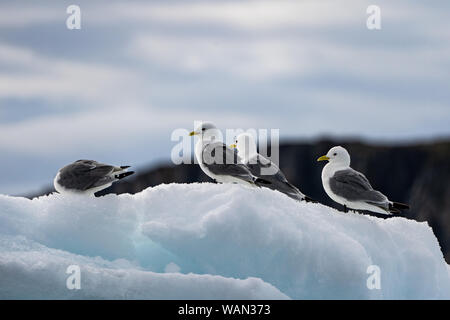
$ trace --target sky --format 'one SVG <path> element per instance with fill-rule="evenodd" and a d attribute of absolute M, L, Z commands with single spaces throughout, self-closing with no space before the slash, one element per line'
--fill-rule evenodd
<path fill-rule="evenodd" d="M 356 136 L 371 141 L 404 141 L 427 140 L 450 136 L 450 2 L 437 0 L 430 6 L 424 1 L 307 0 L 235 1 L 105 1 L 20 1 L 0 1 L 0 193 L 13 195 L 33 192 L 51 183 L 59 167 L 79 159 L 95 159 L 106 163 L 131 165 L 138 168 L 167 161 L 176 142 L 171 141 L 171 133 L 177 129 L 193 130 L 195 120 L 211 120 L 220 128 L 279 129 L 281 139 L 308 139 L 323 136 L 341 137 Z M 368 6 L 374 4 L 381 8 L 381 30 L 369 30 L 366 25 Z M 69 30 L 66 25 L 68 5 L 77 4 L 81 10 L 81 29 Z"/>

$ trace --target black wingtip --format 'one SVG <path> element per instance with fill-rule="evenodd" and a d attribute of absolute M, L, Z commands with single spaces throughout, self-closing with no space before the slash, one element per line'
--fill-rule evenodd
<path fill-rule="evenodd" d="M 401 214 L 401 211 L 398 209 L 391 207 L 389 209 L 389 213 L 392 214 Z"/>
<path fill-rule="evenodd" d="M 135 173 L 134 171 L 129 171 L 127 172 L 126 172 L 116 175 L 116 178 L 119 179 L 119 180 L 131 175 Z"/>
<path fill-rule="evenodd" d="M 389 204 L 389 212 L 393 214 L 397 214 L 401 213 L 401 210 L 409 210 L 410 208 L 410 206 L 406 204 L 397 202 L 392 202 L 392 204 Z"/>
<path fill-rule="evenodd" d="M 316 203 L 317 203 L 319 202 L 307 196 L 305 196 L 303 200 L 307 202 Z"/>
<path fill-rule="evenodd" d="M 392 202 L 392 206 L 393 208 L 402 210 L 403 209 L 409 210 L 410 208 L 411 207 L 407 204 L 396 202 Z"/>
<path fill-rule="evenodd" d="M 263 185 L 267 185 L 271 184 L 271 182 L 261 178 L 255 178 L 254 181 L 255 184 L 259 185 L 259 184 Z"/>
<path fill-rule="evenodd" d="M 122 166 L 119 168 L 124 169 L 130 168 L 130 166 Z"/>

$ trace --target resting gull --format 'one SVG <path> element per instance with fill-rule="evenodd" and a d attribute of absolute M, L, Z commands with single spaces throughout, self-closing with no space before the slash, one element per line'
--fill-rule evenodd
<path fill-rule="evenodd" d="M 283 173 L 275 163 L 258 153 L 256 143 L 253 137 L 247 133 L 241 133 L 236 138 L 235 144 L 231 145 L 232 148 L 236 148 L 240 157 L 250 170 L 253 175 L 263 179 L 269 183 L 261 185 L 270 189 L 278 191 L 298 201 L 303 200 L 310 202 L 314 200 L 303 194 L 300 190 L 290 183 L 288 181 Z"/>
<path fill-rule="evenodd" d="M 133 171 L 127 171 L 128 166 L 115 166 L 104 164 L 91 160 L 79 160 L 66 166 L 59 170 L 54 180 L 54 188 L 60 193 L 64 194 L 71 193 L 87 195 L 93 195 L 97 192 L 110 187 L 113 183 L 126 177 L 134 173 Z"/>
<path fill-rule="evenodd" d="M 350 208 L 356 210 L 365 210 L 385 214 L 400 213 L 402 209 L 409 209 L 409 205 L 391 201 L 382 193 L 373 189 L 366 177 L 361 173 L 355 170 L 350 167 L 350 156 L 346 149 L 340 146 L 337 146 L 330 149 L 327 155 L 318 158 L 317 161 L 329 161 L 324 167 L 322 171 L 322 181 L 324 189 L 330 198 L 336 202 L 344 206 L 345 213 Z"/>
<path fill-rule="evenodd" d="M 250 170 L 241 160 L 236 151 L 226 146 L 221 140 L 221 134 L 214 124 L 207 122 L 203 122 L 198 128 L 190 133 L 190 136 L 200 136 L 195 147 L 195 155 L 202 171 L 207 175 L 217 182 L 222 183 L 235 183 L 247 185 L 259 186 L 266 182 L 253 175 Z"/>

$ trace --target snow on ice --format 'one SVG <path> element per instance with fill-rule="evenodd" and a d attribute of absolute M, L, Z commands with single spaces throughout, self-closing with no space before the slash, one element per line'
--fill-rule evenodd
<path fill-rule="evenodd" d="M 31 200 L 0 195 L 0 299 L 257 299 L 417 299 L 450 298 L 450 286 L 449 267 L 445 262 L 436 238 L 428 224 L 397 217 L 384 219 L 353 213 L 346 214 L 320 204 L 300 203 L 280 193 L 266 189 L 257 189 L 236 185 L 197 184 L 160 185 L 135 195 L 112 195 L 96 198 L 55 194 Z M 68 277 L 67 268 L 72 265 L 80 266 L 80 290 L 68 290 L 66 283 Z M 372 265 L 380 269 L 380 289 L 367 287 Z"/>

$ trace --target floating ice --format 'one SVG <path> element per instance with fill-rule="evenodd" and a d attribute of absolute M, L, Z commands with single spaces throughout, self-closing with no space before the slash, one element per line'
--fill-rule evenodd
<path fill-rule="evenodd" d="M 170 184 L 148 189 L 136 195 L 110 195 L 100 198 L 54 195 L 31 200 L 0 195 L 0 298 L 29 298 L 194 299 L 312 299 L 415 299 L 450 298 L 449 266 L 445 262 L 436 238 L 427 223 L 420 223 L 400 217 L 383 219 L 352 213 L 343 213 L 319 204 L 299 203 L 278 192 L 235 185 L 203 184 Z M 66 286 L 69 265 L 79 265 L 81 272 L 81 290 L 69 290 Z M 369 289 L 367 282 L 372 275 L 370 266 L 379 266 L 380 289 Z"/>

